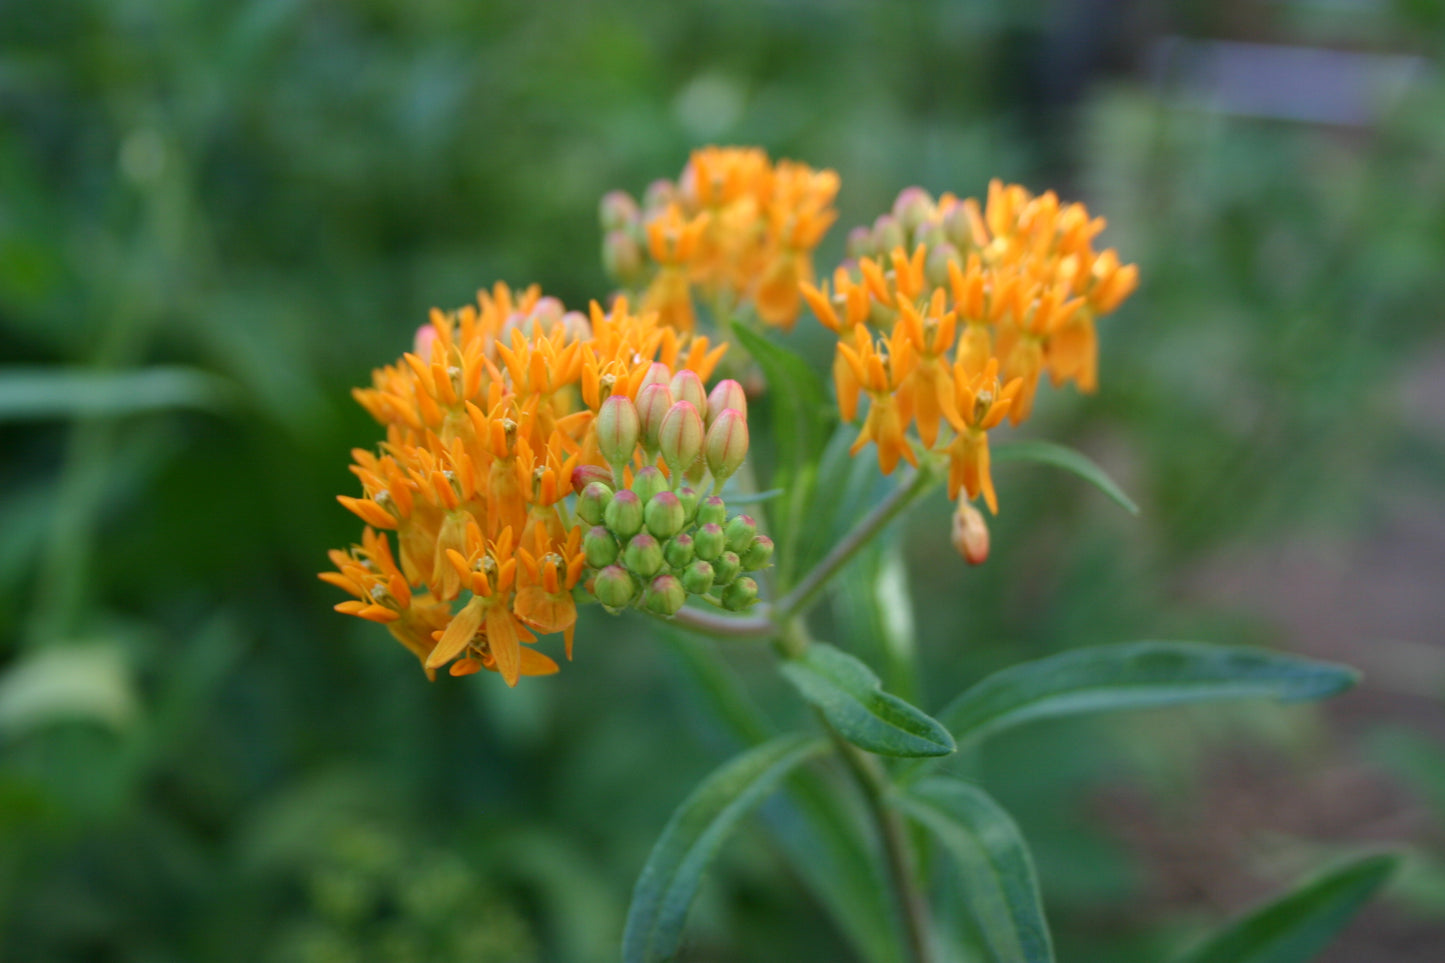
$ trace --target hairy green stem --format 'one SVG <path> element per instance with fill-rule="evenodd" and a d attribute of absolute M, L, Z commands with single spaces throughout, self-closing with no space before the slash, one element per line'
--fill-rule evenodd
<path fill-rule="evenodd" d="M 924 467 L 914 472 L 907 482 L 895 489 L 844 537 L 821 562 L 774 607 L 781 619 L 805 612 L 831 578 L 885 527 L 931 488 L 937 479 L 931 467 L 925 462 Z"/>

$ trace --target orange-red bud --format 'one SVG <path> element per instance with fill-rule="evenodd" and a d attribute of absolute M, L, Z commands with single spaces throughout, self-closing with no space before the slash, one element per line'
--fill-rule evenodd
<path fill-rule="evenodd" d="M 972 565 L 982 564 L 988 558 L 990 546 L 990 536 L 986 521 L 982 514 L 965 496 L 959 499 L 957 510 L 952 517 L 952 543 L 956 550 Z"/>
<path fill-rule="evenodd" d="M 708 396 L 707 407 L 704 412 L 707 426 L 711 427 L 712 423 L 722 411 L 730 408 L 736 410 L 746 419 L 747 413 L 747 401 L 745 392 L 739 382 L 731 379 L 726 379 L 719 382 Z"/>

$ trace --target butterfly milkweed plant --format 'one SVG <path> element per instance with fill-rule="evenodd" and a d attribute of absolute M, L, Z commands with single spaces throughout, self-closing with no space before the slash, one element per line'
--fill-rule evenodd
<path fill-rule="evenodd" d="M 704 870 L 737 822 L 774 791 L 791 795 L 839 860 L 862 866 L 871 885 L 844 885 L 842 871 L 815 863 L 799 869 L 863 959 L 1051 961 L 1052 941 L 1027 844 L 1013 820 L 982 788 L 941 770 L 948 758 L 1024 721 L 1099 710 L 1251 697 L 1291 700 L 1328 696 L 1353 684 L 1351 670 L 1265 651 L 1185 642 L 1138 642 L 1081 649 L 1004 669 L 931 713 L 887 691 L 865 661 L 810 634 L 809 614 L 826 589 L 904 513 L 939 490 L 949 498 L 959 581 L 989 556 L 989 517 L 1010 509 L 992 474 L 993 462 L 1011 458 L 1061 467 L 1133 507 L 1095 464 L 1061 443 L 999 439 L 1029 418 L 1040 391 L 1098 389 L 1099 327 L 1135 291 L 1140 272 L 1098 241 L 1106 224 L 1080 204 L 994 180 L 982 200 L 907 188 L 873 224 L 848 233 L 845 260 L 827 274 L 816 270 L 813 251 L 835 220 L 839 175 L 744 147 L 696 150 L 676 180 L 652 183 L 640 202 L 620 191 L 602 198 L 603 261 L 618 290 L 575 309 L 538 290 L 497 283 L 457 310 L 434 310 L 399 361 L 378 369 L 354 397 L 386 431 L 377 448 L 352 452 L 360 493 L 339 498 L 364 524 L 358 544 L 333 552 L 323 579 L 349 595 L 336 610 L 381 624 L 416 657 L 427 678 L 497 672 L 508 686 L 533 685 L 585 655 L 593 640 L 575 637 L 580 607 L 594 604 L 620 619 L 657 619 L 725 646 L 771 643 L 780 673 L 813 711 L 808 730 L 774 736 L 763 726 L 741 727 L 749 748 L 707 777 L 678 807 L 641 871 L 625 925 L 622 955 L 627 962 L 673 959 Z M 1317 880 L 1190 948 L 1189 960 L 1240 959 L 1239 943 L 1299 923 L 1292 904 L 1322 889 Z M 774 335 L 813 324 L 836 344 L 826 376 Z M 1360 902 L 1390 869 L 1360 860 L 1346 868 Z M 935 923 L 944 913 L 973 923 L 947 932 Z"/>

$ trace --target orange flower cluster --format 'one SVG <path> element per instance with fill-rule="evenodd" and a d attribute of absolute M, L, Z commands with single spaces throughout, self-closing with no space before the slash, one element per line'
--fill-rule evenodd
<path fill-rule="evenodd" d="M 761 149 L 709 147 L 695 151 L 676 182 L 660 181 L 650 186 L 641 208 L 626 193 L 614 192 L 603 199 L 604 259 L 613 276 L 626 287 L 642 289 L 644 309 L 656 311 L 664 324 L 689 332 L 695 326 L 694 292 L 721 313 L 749 307 L 768 325 L 791 328 L 801 310 L 799 284 L 813 280 L 812 252 L 837 215 L 831 205 L 840 185 L 837 173 L 783 160 L 774 164 Z"/>
<path fill-rule="evenodd" d="M 942 445 L 950 460 L 949 496 L 983 497 L 992 512 L 998 507 L 990 472 L 987 433 L 1007 417 L 1014 425 L 1029 417 L 1040 378 L 1046 370 L 1055 386 L 1071 381 L 1088 393 L 1096 388 L 1097 347 L 1094 319 L 1113 311 L 1137 286 L 1137 267 L 1121 266 L 1115 250 L 1094 251 L 1093 240 L 1105 225 L 1102 218 L 1091 218 L 1082 204 L 1062 204 L 1052 191 L 1035 197 L 1021 186 L 991 182 L 985 206 L 947 194 L 936 201 L 917 187 L 901 192 L 891 213 L 849 235 L 849 260 L 818 288 L 804 281 L 801 291 L 820 321 L 840 336 L 833 370 L 842 417 L 853 421 L 863 391 L 871 398 L 868 414 L 852 453 L 874 442 L 883 472 L 891 474 L 900 459 L 919 464 L 908 429 L 916 424 L 918 440 L 926 451 Z"/>
<path fill-rule="evenodd" d="M 447 313 L 435 310 L 417 335 L 415 348 L 396 364 L 373 371 L 372 387 L 354 391 L 356 399 L 387 429 L 378 453 L 355 449 L 352 470 L 362 484 L 362 498 L 340 496 L 340 502 L 367 523 L 360 545 L 330 554 L 336 570 L 320 577 L 354 596 L 337 610 L 387 625 L 395 637 L 421 660 L 429 675 L 448 662 L 453 676 L 493 669 L 513 686 L 520 676 L 557 672 L 555 661 L 528 646 L 540 635 L 563 632 L 570 659 L 577 612 L 572 593 L 586 571 L 582 532 L 564 500 L 591 477 L 613 477 L 599 448 L 595 415 L 611 395 L 634 398 L 646 383 L 687 369 L 705 382 L 725 349 L 661 324 L 654 313 L 633 314 L 621 298 L 608 313 L 594 302 L 588 315 L 569 311 L 534 287 L 517 294 L 500 283 L 471 306 Z M 665 464 L 639 447 L 632 464 Z M 386 532 L 395 532 L 396 554 Z"/>

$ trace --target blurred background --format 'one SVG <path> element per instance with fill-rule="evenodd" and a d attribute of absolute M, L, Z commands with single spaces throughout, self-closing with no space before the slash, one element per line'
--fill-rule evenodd
<path fill-rule="evenodd" d="M 1439 0 L 1275 0 L 1271 2 L 595 2 L 58 0 L 0 6 L 0 959 L 23 961 L 600 961 L 614 959 L 635 874 L 674 804 L 740 743 L 708 705 L 739 691 L 780 726 L 803 719 L 763 651 L 681 643 L 634 617 L 585 616 L 575 661 L 557 677 L 508 690 L 495 675 L 431 683 L 380 627 L 331 612 L 340 595 L 314 576 L 359 527 L 333 495 L 354 492 L 347 452 L 379 436 L 347 391 L 401 352 L 430 307 L 461 305 L 491 281 L 536 282 L 574 307 L 605 293 L 594 207 L 602 192 L 676 175 L 695 145 L 753 144 L 842 174 L 841 220 L 817 260 L 835 262 L 845 227 L 873 220 L 907 184 L 977 196 L 993 175 L 1082 200 L 1111 223 L 1102 240 L 1141 265 L 1142 288 L 1103 328 L 1099 394 L 1048 393 L 1027 432 L 1076 445 L 1107 466 L 1145 509 L 1136 521 L 1070 476 L 1001 464 L 992 559 L 977 570 L 951 555 L 943 496 L 921 507 L 889 547 L 857 565 L 818 630 L 886 667 L 892 684 L 933 710 L 991 669 L 1076 646 L 1155 637 L 1257 644 L 1353 664 L 1366 673 L 1359 689 L 1320 708 L 1244 705 L 1035 725 L 958 764 L 1014 810 L 1035 850 L 1063 961 L 1153 963 L 1200 932 L 1333 858 L 1382 844 L 1408 853 L 1407 870 L 1323 959 L 1437 961 L 1445 926 L 1445 300 L 1445 7 Z M 775 803 L 727 848 L 693 915 L 686 958 L 701 961 L 861 959 L 778 841 L 790 811 Z M 826 363 L 825 344 L 804 323 L 789 342 Z M 926 673 L 895 658 L 914 647 Z"/>

